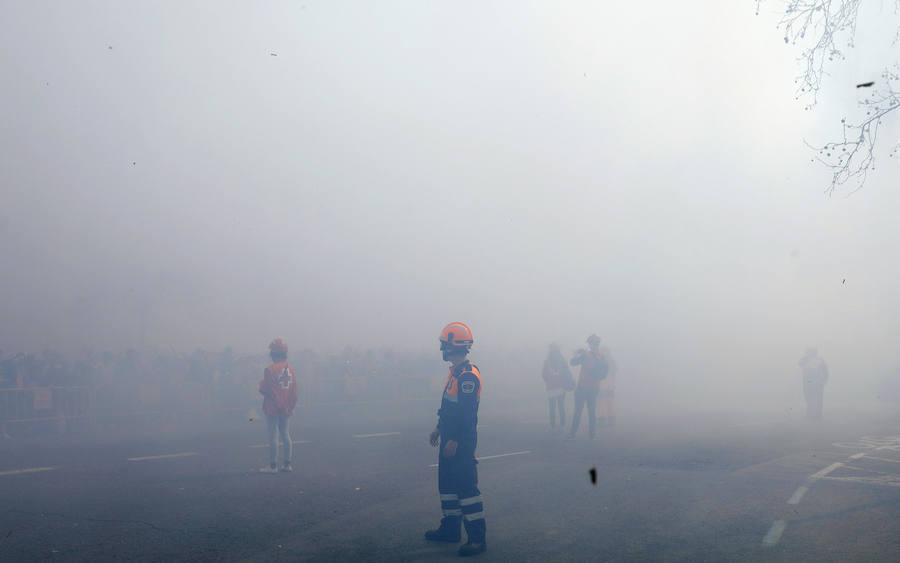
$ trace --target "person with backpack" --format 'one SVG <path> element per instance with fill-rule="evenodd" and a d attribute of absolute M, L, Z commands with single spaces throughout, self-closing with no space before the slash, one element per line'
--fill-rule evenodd
<path fill-rule="evenodd" d="M 590 350 L 579 349 L 570 361 L 571 366 L 581 366 L 577 386 L 574 393 L 575 407 L 571 428 L 567 438 L 573 439 L 579 427 L 582 410 L 587 406 L 589 426 L 589 434 L 591 439 L 595 438 L 596 428 L 596 403 L 601 381 L 606 378 L 609 370 L 609 363 L 600 348 L 601 337 L 593 333 L 586 339 Z"/>
<path fill-rule="evenodd" d="M 290 435 L 289 421 L 297 402 L 299 394 L 295 371 L 287 362 L 287 343 L 279 338 L 272 341 L 269 346 L 270 354 L 273 363 L 265 369 L 263 378 L 259 385 L 259 391 L 264 397 L 263 409 L 267 419 L 269 447 L 269 466 L 259 469 L 263 473 L 277 473 L 278 442 L 276 433 L 280 436 L 284 453 L 282 472 L 292 472 L 292 439 Z"/>
<path fill-rule="evenodd" d="M 549 347 L 548 354 L 543 364 L 542 377 L 545 383 L 549 406 L 550 426 L 553 431 L 556 427 L 556 414 L 557 408 L 559 413 L 559 424 L 561 429 L 565 429 L 565 409 L 564 405 L 566 392 L 575 390 L 575 382 L 568 365 L 561 353 L 559 344 L 553 343 Z"/>

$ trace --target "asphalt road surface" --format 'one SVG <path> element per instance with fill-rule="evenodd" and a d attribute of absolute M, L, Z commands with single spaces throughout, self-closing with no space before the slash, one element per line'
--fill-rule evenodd
<path fill-rule="evenodd" d="M 292 426 L 295 449 L 295 473 L 259 474 L 266 461 L 265 424 L 234 415 L 217 423 L 158 431 L 153 429 L 12 439 L 0 442 L 0 561 L 179 561 L 405 561 L 456 560 L 456 546 L 428 544 L 421 535 L 440 519 L 435 451 L 427 443 L 437 401 L 416 403 L 321 407 L 295 415 Z M 527 413 L 482 413 L 478 446 L 480 481 L 487 519 L 488 550 L 480 560 L 515 561 L 657 560 L 662 561 L 795 561 L 900 560 L 900 417 L 833 415 L 820 425 L 794 420 L 695 414 L 651 417 L 621 414 L 616 429 L 602 429 L 592 442 L 584 434 L 571 442 L 548 429 L 544 410 Z M 598 469 L 596 485 L 588 478 L 591 467 Z"/>

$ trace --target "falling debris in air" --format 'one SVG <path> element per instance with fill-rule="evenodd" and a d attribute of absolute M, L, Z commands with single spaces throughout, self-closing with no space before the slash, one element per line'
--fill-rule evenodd
<path fill-rule="evenodd" d="M 843 285 L 846 281 L 846 278 L 842 279 L 842 283 Z"/>
<path fill-rule="evenodd" d="M 276 57 L 278 56 L 277 53 L 271 52 L 270 51 L 270 56 Z"/>
<path fill-rule="evenodd" d="M 593 485 L 596 485 L 597 479 L 597 471 L 595 467 L 592 467 L 589 471 L 590 478 Z"/>
<path fill-rule="evenodd" d="M 870 81 L 865 83 L 857 84 L 856 88 L 866 88 L 870 87 L 874 85 L 874 81 Z"/>

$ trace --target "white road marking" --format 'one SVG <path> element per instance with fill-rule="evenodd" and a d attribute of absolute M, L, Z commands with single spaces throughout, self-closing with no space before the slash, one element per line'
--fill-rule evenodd
<path fill-rule="evenodd" d="M 811 475 L 806 479 L 809 481 L 813 481 L 821 478 L 825 476 L 835 470 L 843 466 L 845 464 L 842 462 L 836 462 L 821 470 Z"/>
<path fill-rule="evenodd" d="M 876 485 L 900 487 L 900 476 L 886 474 L 881 476 L 871 477 L 826 477 L 823 479 L 837 481 L 857 483 Z"/>
<path fill-rule="evenodd" d="M 786 521 L 780 520 L 776 520 L 762 540 L 762 544 L 765 546 L 773 546 L 777 544 L 786 528 L 787 524 Z"/>
<path fill-rule="evenodd" d="M 396 435 L 400 435 L 400 432 L 383 432 L 385 433 L 363 434 L 353 435 L 353 438 L 366 438 L 379 437 Z"/>
<path fill-rule="evenodd" d="M 531 453 L 530 449 L 525 451 L 521 451 L 480 457 L 476 457 L 476 460 L 479 461 L 504 457 L 511 456 L 530 454 Z M 427 467 L 432 468 L 438 467 L 439 464 L 432 464 Z"/>
<path fill-rule="evenodd" d="M 793 505 L 797 505 L 817 480 L 824 479 L 828 480 L 900 487 L 900 476 L 855 466 L 848 465 L 849 460 L 868 459 L 900 463 L 900 460 L 871 457 L 865 452 L 859 452 L 848 457 L 846 461 L 833 463 L 819 471 L 808 476 L 803 484 L 797 488 L 786 503 Z M 876 451 L 883 450 L 896 451 L 900 450 L 900 437 L 894 436 L 883 438 L 865 436 L 855 443 L 833 443 L 833 447 L 842 447 L 858 449 L 862 448 Z M 777 519 L 763 539 L 763 546 L 773 546 L 777 544 L 787 525 L 787 521 Z M 828 476 L 831 472 L 842 467 L 854 470 L 865 471 L 880 474 L 875 477 L 832 477 Z"/>
<path fill-rule="evenodd" d="M 268 447 L 269 444 L 265 443 L 266 444 L 259 444 L 251 445 L 248 447 L 253 448 L 263 448 Z M 291 444 L 301 444 L 310 443 L 310 441 L 306 440 L 296 440 L 291 442 L 293 443 Z M 279 444 L 280 446 L 280 441 Z"/>
<path fill-rule="evenodd" d="M 789 504 L 793 505 L 797 505 L 809 489 L 808 485 L 801 485 L 793 494 L 787 502 Z"/>
<path fill-rule="evenodd" d="M 476 459 L 480 461 L 482 460 L 491 459 L 510 456 L 519 455 L 523 455 L 531 453 L 530 449 L 525 451 L 521 451 L 502 454 L 493 455 L 489 456 L 477 457 Z"/>
<path fill-rule="evenodd" d="M 867 456 L 866 459 L 871 460 L 883 461 L 885 462 L 900 463 L 900 460 L 896 459 L 882 458 L 881 457 Z"/>
<path fill-rule="evenodd" d="M 148 456 L 140 457 L 128 458 L 128 461 L 139 461 L 159 459 L 169 458 L 184 457 L 200 455 L 199 452 L 182 452 L 184 453 L 168 454 L 153 456 Z"/>
<path fill-rule="evenodd" d="M 14 470 L 9 470 L 0 472 L 0 476 L 12 475 L 29 473 L 47 471 L 57 469 L 56 467 L 36 467 L 34 468 L 29 468 Z"/>

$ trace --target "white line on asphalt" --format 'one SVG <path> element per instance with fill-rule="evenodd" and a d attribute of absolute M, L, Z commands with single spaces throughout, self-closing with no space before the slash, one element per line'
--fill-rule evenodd
<path fill-rule="evenodd" d="M 882 458 L 881 457 L 867 456 L 866 459 L 871 460 L 883 461 L 885 462 L 900 463 L 900 460 L 896 459 Z"/>
<path fill-rule="evenodd" d="M 826 480 L 877 485 L 900 487 L 900 476 L 885 474 L 880 476 L 870 477 L 825 477 Z"/>
<path fill-rule="evenodd" d="M 259 444 L 251 445 L 248 447 L 253 448 L 263 448 L 268 447 L 269 444 L 265 443 L 267 444 Z M 291 442 L 293 443 L 291 444 L 302 444 L 309 443 L 309 441 L 307 440 L 296 440 Z M 279 444 L 280 446 L 280 441 Z"/>
<path fill-rule="evenodd" d="M 773 546 L 777 544 L 781 537 L 787 525 L 786 521 L 778 520 L 773 523 L 770 529 L 764 537 L 762 541 L 764 546 Z"/>
<path fill-rule="evenodd" d="M 200 455 L 199 452 L 182 452 L 184 453 L 168 454 L 153 456 L 148 456 L 140 457 L 128 458 L 128 461 L 140 461 L 157 459 L 170 458 L 183 457 Z"/>
<path fill-rule="evenodd" d="M 525 451 L 521 451 L 494 455 L 489 456 L 477 457 L 476 460 L 481 461 L 485 460 L 518 455 L 523 455 L 531 453 L 530 449 Z M 432 464 L 427 467 L 433 468 L 438 467 L 438 464 Z"/>
<path fill-rule="evenodd" d="M 400 432 L 383 432 L 385 433 L 363 434 L 353 435 L 353 438 L 366 438 L 379 437 L 396 435 L 400 435 Z"/>
<path fill-rule="evenodd" d="M 787 502 L 792 505 L 797 505 L 809 489 L 808 485 L 801 485 L 793 494 Z"/>
<path fill-rule="evenodd" d="M 845 467 L 848 469 L 883 475 L 897 476 L 895 474 L 863 467 L 847 465 Z"/>
<path fill-rule="evenodd" d="M 27 468 L 23 469 L 13 470 L 4 471 L 0 472 L 0 476 L 12 475 L 29 473 L 47 471 L 57 469 L 56 467 L 37 467 L 33 468 Z"/>
<path fill-rule="evenodd" d="M 518 455 L 522 455 L 531 453 L 530 449 L 525 451 L 521 451 L 509 453 L 493 455 L 489 456 L 477 457 L 476 459 L 480 461 L 482 460 L 491 459 L 510 456 Z"/>
<path fill-rule="evenodd" d="M 811 475 L 806 479 L 809 481 L 813 481 L 821 478 L 825 476 L 835 470 L 843 466 L 845 464 L 842 462 L 836 462 L 817 472 Z"/>
<path fill-rule="evenodd" d="M 793 505 L 798 504 L 814 482 L 820 479 L 881 485 L 900 486 L 900 476 L 847 465 L 847 462 L 836 462 L 807 477 L 804 484 L 799 486 L 787 502 Z M 896 443 L 896 437 L 885 439 L 877 439 L 869 437 L 863 437 L 856 444 L 842 443 L 833 443 L 834 447 L 863 447 L 868 449 L 897 451 L 900 447 Z M 763 545 L 770 546 L 777 544 L 787 525 L 786 521 L 776 520 L 763 539 Z M 877 477 L 831 477 L 827 474 L 845 466 L 851 469 L 867 471 L 881 474 Z M 863 451 L 849 456 L 848 461 L 862 458 L 900 463 L 898 460 L 870 457 Z"/>

